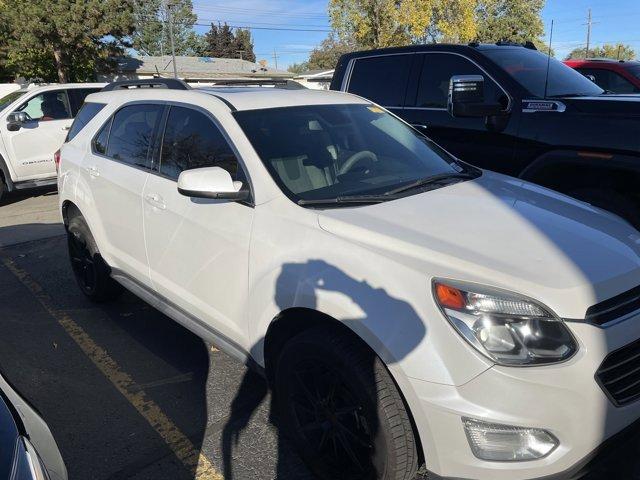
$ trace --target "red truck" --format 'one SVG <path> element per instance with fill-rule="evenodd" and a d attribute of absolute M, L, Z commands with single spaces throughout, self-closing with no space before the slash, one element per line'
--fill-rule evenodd
<path fill-rule="evenodd" d="M 603 89 L 610 92 L 620 94 L 629 94 L 640 93 L 640 62 L 609 59 L 573 59 L 563 62 L 567 65 L 575 69 L 584 75 L 590 78 L 599 86 Z"/>

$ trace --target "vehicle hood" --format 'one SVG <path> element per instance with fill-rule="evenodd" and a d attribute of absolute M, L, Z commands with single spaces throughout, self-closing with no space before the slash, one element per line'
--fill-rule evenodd
<path fill-rule="evenodd" d="M 323 210 L 319 215 L 319 227 L 331 233 L 424 271 L 426 283 L 436 276 L 476 282 L 514 291 L 540 300 L 565 318 L 583 319 L 588 307 L 640 284 L 640 233 L 617 216 L 539 186 L 486 171 L 480 178 L 387 202 L 363 207 Z"/>
<path fill-rule="evenodd" d="M 581 113 L 588 114 L 621 116 L 626 117 L 632 116 L 640 118 L 640 94 L 630 94 L 626 95 L 618 94 L 607 94 L 598 96 L 572 97 L 565 97 L 560 100 L 571 109 Z"/>

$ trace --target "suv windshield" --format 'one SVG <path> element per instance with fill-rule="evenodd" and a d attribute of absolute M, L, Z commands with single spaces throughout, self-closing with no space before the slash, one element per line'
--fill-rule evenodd
<path fill-rule="evenodd" d="M 545 97 L 545 82 L 547 75 L 547 65 L 549 70 L 546 96 L 551 97 L 594 95 L 601 95 L 605 91 L 583 75 L 554 58 L 549 59 L 547 55 L 538 51 L 520 47 L 512 48 L 502 47 L 483 51 L 487 57 L 498 65 L 534 96 L 541 98 Z"/>
<path fill-rule="evenodd" d="M 432 177 L 440 183 L 444 178 L 461 179 L 478 174 L 475 169 L 459 162 L 407 125 L 377 106 L 361 104 L 316 105 L 241 111 L 233 114 L 276 182 L 289 197 L 300 203 L 347 200 L 363 199 L 363 195 L 377 195 L 378 202 L 383 194 L 388 194 L 388 199 L 394 198 L 395 190 L 408 191 L 415 182 L 417 191 Z"/>
<path fill-rule="evenodd" d="M 0 98 L 0 110 L 2 110 L 3 109 L 26 93 L 26 91 L 22 91 L 18 90 L 20 91 L 15 91 L 8 94 Z"/>

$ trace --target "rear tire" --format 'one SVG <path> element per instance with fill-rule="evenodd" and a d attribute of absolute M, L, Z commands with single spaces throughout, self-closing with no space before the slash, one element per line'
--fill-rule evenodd
<path fill-rule="evenodd" d="M 113 300 L 122 293 L 123 287 L 110 277 L 110 269 L 101 256 L 94 239 L 83 217 L 75 216 L 70 219 L 67 229 L 67 239 L 69 255 L 73 272 L 80 289 L 91 301 L 102 302 Z"/>
<path fill-rule="evenodd" d="M 297 335 L 285 345 L 277 362 L 274 387 L 279 416 L 285 430 L 309 467 L 319 478 L 327 480 L 409 480 L 415 477 L 418 467 L 418 458 L 415 438 L 407 410 L 394 382 L 382 361 L 365 345 L 347 335 L 329 328 L 319 327 Z"/>
<path fill-rule="evenodd" d="M 1 202 L 5 199 L 8 192 L 8 190 L 7 186 L 3 177 L 4 176 L 0 174 L 0 202 Z"/>
<path fill-rule="evenodd" d="M 612 189 L 585 188 L 578 189 L 568 192 L 568 195 L 591 204 L 595 206 L 611 212 L 623 218 L 633 225 L 635 228 L 640 229 L 640 207 L 637 203 Z"/>

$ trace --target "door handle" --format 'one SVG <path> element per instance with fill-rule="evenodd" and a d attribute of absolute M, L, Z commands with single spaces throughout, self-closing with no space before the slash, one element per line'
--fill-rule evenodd
<path fill-rule="evenodd" d="M 424 124 L 411 124 L 413 127 L 419 129 L 424 130 L 428 129 L 428 125 Z"/>
<path fill-rule="evenodd" d="M 71 125 L 66 126 L 62 127 L 63 132 L 64 131 L 67 131 L 71 129 Z"/>
<path fill-rule="evenodd" d="M 155 194 L 148 194 L 146 195 L 145 196 L 145 201 L 152 206 L 161 210 L 165 210 L 166 209 L 166 205 L 162 198 L 159 195 Z"/>
<path fill-rule="evenodd" d="M 100 173 L 96 166 L 90 166 L 92 167 L 87 167 L 86 170 L 90 176 L 95 178 L 100 176 Z"/>

